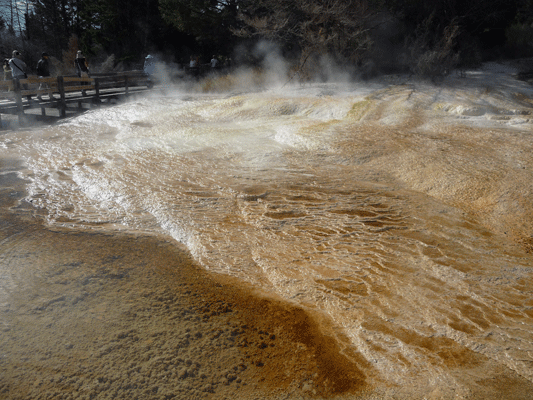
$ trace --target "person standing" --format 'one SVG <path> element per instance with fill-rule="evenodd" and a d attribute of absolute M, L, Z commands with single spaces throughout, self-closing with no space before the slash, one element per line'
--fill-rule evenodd
<path fill-rule="evenodd" d="M 189 68 L 190 74 L 194 77 L 198 77 L 199 73 L 199 58 L 191 55 L 190 58 Z"/>
<path fill-rule="evenodd" d="M 77 54 L 74 62 L 76 70 L 78 77 L 89 77 L 89 72 L 88 63 L 86 59 L 83 55 L 81 51 L 77 51 Z M 82 89 L 82 95 L 86 97 L 86 91 Z M 82 85 L 86 83 L 82 82 Z"/>
<path fill-rule="evenodd" d="M 76 73 L 80 78 L 83 77 L 87 77 L 89 76 L 89 72 L 88 63 L 86 59 L 83 55 L 81 51 L 77 51 L 77 53 L 74 64 L 75 62 Z"/>
<path fill-rule="evenodd" d="M 5 81 L 13 79 L 12 78 L 12 73 L 11 69 L 9 65 L 9 59 L 4 59 L 3 63 L 4 79 Z"/>
<path fill-rule="evenodd" d="M 38 61 L 37 66 L 37 75 L 40 77 L 49 77 L 50 75 L 49 59 L 49 55 L 45 52 L 43 52 L 40 60 Z"/>
<path fill-rule="evenodd" d="M 11 91 L 13 86 L 11 80 L 12 82 L 12 73 L 11 69 L 9 65 L 9 59 L 5 58 L 3 62 L 4 80 L 5 81 L 10 81 L 8 88 L 8 91 Z"/>
<path fill-rule="evenodd" d="M 37 74 L 39 78 L 43 78 L 50 77 L 49 56 L 46 52 L 43 52 L 40 60 L 38 61 L 37 66 Z M 50 87 L 48 83 L 41 83 L 39 86 L 39 90 L 45 89 L 49 89 Z M 40 94 L 36 97 L 42 102 L 42 98 Z M 49 93 L 49 94 L 50 99 L 54 98 L 53 97 L 51 93 Z"/>
<path fill-rule="evenodd" d="M 22 62 L 20 51 L 14 50 L 12 54 L 12 58 L 9 61 L 9 66 L 12 72 L 12 79 L 27 79 L 27 72 L 26 74 L 27 67 L 23 60 Z"/>
<path fill-rule="evenodd" d="M 155 61 L 154 57 L 149 54 L 149 55 L 146 56 L 143 67 L 143 71 L 145 75 L 150 76 L 154 74 L 155 68 Z"/>
<path fill-rule="evenodd" d="M 27 75 L 26 70 L 27 70 L 27 66 L 21 58 L 22 56 L 20 52 L 15 49 L 12 53 L 12 57 L 9 61 L 9 66 L 12 72 L 12 80 L 19 79 L 26 79 Z M 22 84 L 23 88 L 27 90 L 28 89 L 27 84 Z M 26 99 L 31 102 L 31 96 L 29 94 Z"/>
<path fill-rule="evenodd" d="M 216 69 L 218 66 L 218 60 L 214 54 L 210 62 L 211 66 L 212 69 Z"/>

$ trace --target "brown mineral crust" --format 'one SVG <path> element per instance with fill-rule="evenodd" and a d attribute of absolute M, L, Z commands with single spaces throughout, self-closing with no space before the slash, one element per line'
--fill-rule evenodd
<path fill-rule="evenodd" d="M 269 391 L 275 389 L 286 391 L 304 388 L 308 395 L 316 395 L 327 398 L 333 395 L 353 394 L 368 388 L 367 379 L 361 367 L 368 373 L 373 369 L 362 356 L 353 351 L 349 352 L 350 357 L 345 356 L 335 336 L 322 331 L 329 326 L 322 318 L 316 318 L 303 309 L 259 291 L 252 286 L 227 276 L 213 275 L 190 264 L 185 264 L 186 268 L 180 268 L 168 274 L 175 273 L 181 275 L 174 280 L 198 285 L 201 298 L 205 303 L 199 310 L 205 317 L 231 312 L 237 313 L 240 325 L 229 331 L 230 338 L 235 343 L 243 357 L 246 365 L 252 368 L 254 380 L 258 381 L 264 389 Z"/>
<path fill-rule="evenodd" d="M 0 399 L 42 399 L 47 398 L 80 399 L 112 398 L 117 399 L 192 399 L 317 398 L 326 398 L 356 394 L 369 389 L 366 375 L 372 370 L 353 351 L 349 359 L 343 354 L 335 337 L 322 331 L 322 325 L 309 312 L 256 290 L 253 286 L 222 275 L 214 275 L 196 265 L 186 250 L 171 240 L 161 237 L 99 232 L 81 232 L 43 227 L 32 206 L 22 204 L 9 211 L 22 192 L 15 191 L 10 181 L 8 187 L 0 191 L 2 226 L 0 241 L 3 273 L 13 284 L 0 305 Z"/>
<path fill-rule="evenodd" d="M 366 387 L 366 377 L 356 363 L 342 354 L 334 338 L 323 333 L 315 320 L 304 310 L 277 300 L 269 299 L 242 291 L 241 293 L 233 293 L 235 303 L 239 304 L 242 313 L 241 318 L 246 323 L 240 329 L 231 333 L 239 335 L 238 343 L 245 358 L 253 365 L 261 367 L 258 378 L 267 386 L 289 389 L 296 381 L 309 379 L 313 385 L 313 393 L 326 397 L 333 394 L 354 393 Z M 361 356 L 358 361 L 364 362 Z"/>

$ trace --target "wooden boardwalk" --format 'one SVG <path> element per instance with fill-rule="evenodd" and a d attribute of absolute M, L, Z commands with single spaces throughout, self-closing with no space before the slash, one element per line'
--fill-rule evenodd
<path fill-rule="evenodd" d="M 19 126 L 31 125 L 31 121 L 40 121 L 51 122 L 86 111 L 91 108 L 98 107 L 106 103 L 112 103 L 136 93 L 145 91 L 153 87 L 153 82 L 141 71 L 129 71 L 120 73 L 106 74 L 94 74 L 89 78 L 80 78 L 76 76 L 62 76 L 45 78 L 31 77 L 25 79 L 5 81 L 0 81 L 0 129 L 6 124 L 2 124 L 2 116 L 8 115 L 17 116 Z"/>

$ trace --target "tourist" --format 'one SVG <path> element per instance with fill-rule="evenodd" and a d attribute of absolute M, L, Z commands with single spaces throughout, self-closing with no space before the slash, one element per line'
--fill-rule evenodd
<path fill-rule="evenodd" d="M 46 52 L 43 52 L 40 59 L 37 64 L 37 74 L 39 78 L 43 78 L 50 77 L 49 56 Z M 51 87 L 48 83 L 40 83 L 39 90 L 48 89 Z M 41 102 L 43 100 L 40 93 L 37 97 Z M 54 98 L 51 93 L 49 93 L 50 99 Z"/>
<path fill-rule="evenodd" d="M 4 81 L 8 81 L 8 88 L 7 86 L 8 91 L 11 91 L 13 87 L 12 80 L 12 73 L 11 69 L 9 65 L 9 59 L 4 59 L 3 64 L 4 77 Z"/>
<path fill-rule="evenodd" d="M 146 75 L 149 76 L 153 75 L 153 74 L 155 70 L 155 59 L 153 56 L 149 55 L 147 55 L 144 62 L 143 70 Z"/>
<path fill-rule="evenodd" d="M 9 61 L 9 66 L 12 72 L 12 80 L 27 79 L 27 72 L 26 74 L 27 67 L 24 61 L 21 60 L 22 55 L 19 51 L 15 50 L 12 53 L 12 57 Z M 27 90 L 29 88 L 25 82 L 22 86 L 22 88 Z M 27 100 L 31 102 L 31 95 L 27 95 Z"/>
<path fill-rule="evenodd" d="M 81 51 L 77 51 L 77 54 L 74 62 L 76 70 L 77 75 L 81 78 L 84 77 L 89 77 L 89 72 L 88 63 L 86 59 L 83 55 Z M 82 95 L 86 97 L 86 91 L 82 89 Z M 82 86 L 83 85 L 87 84 L 87 82 L 82 82 Z"/>
<path fill-rule="evenodd" d="M 83 55 L 81 51 L 77 51 L 77 53 L 74 64 L 75 62 L 76 73 L 80 78 L 83 77 L 89 77 L 89 72 L 88 63 L 86 59 Z"/>
<path fill-rule="evenodd" d="M 11 80 L 12 78 L 12 73 L 11 69 L 9 65 L 9 59 L 4 59 L 3 63 L 4 79 L 6 81 Z"/>
<path fill-rule="evenodd" d="M 49 59 L 49 55 L 45 52 L 43 52 L 40 60 L 38 61 L 37 66 L 37 75 L 41 78 L 50 76 Z"/>
<path fill-rule="evenodd" d="M 190 59 L 189 68 L 196 68 L 197 66 L 197 62 L 195 58 L 191 54 Z"/>
<path fill-rule="evenodd" d="M 189 70 L 190 72 L 193 77 L 198 77 L 199 75 L 200 68 L 199 63 L 199 57 L 190 56 Z"/>
<path fill-rule="evenodd" d="M 218 67 L 218 60 L 214 54 L 210 62 L 211 68 L 214 69 Z"/>
<path fill-rule="evenodd" d="M 24 61 L 22 61 L 20 51 L 14 50 L 12 54 L 12 58 L 9 61 L 9 66 L 12 72 L 12 79 L 27 79 L 27 72 L 26 74 L 27 67 Z"/>

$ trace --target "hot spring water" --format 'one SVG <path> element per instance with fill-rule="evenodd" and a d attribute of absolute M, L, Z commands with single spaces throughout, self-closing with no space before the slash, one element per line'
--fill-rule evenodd
<path fill-rule="evenodd" d="M 48 224 L 76 229 L 125 230 L 169 236 L 186 245 L 201 266 L 216 273 L 232 275 L 332 319 L 335 330 L 349 339 L 342 344 L 363 356 L 388 381 L 402 385 L 429 385 L 464 395 L 468 377 L 459 377 L 451 360 L 468 359 L 463 353 L 474 352 L 533 381 L 533 256 L 526 251 L 532 225 L 533 139 L 525 87 L 491 92 L 477 82 L 475 87 L 438 88 L 411 84 L 368 86 L 319 85 L 239 94 L 180 94 L 151 97 L 86 114 L 42 130 L 10 132 L 0 137 L 0 153 L 22 159 L 26 166 L 21 175 L 28 180 L 28 201 L 45 211 Z"/>

